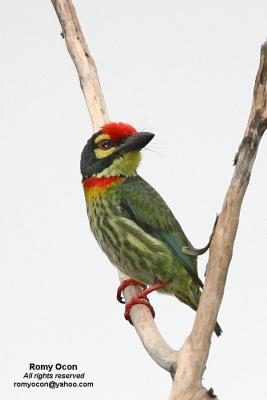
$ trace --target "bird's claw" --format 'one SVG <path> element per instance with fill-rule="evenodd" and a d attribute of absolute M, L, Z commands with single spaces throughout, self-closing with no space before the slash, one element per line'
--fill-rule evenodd
<path fill-rule="evenodd" d="M 126 320 L 127 320 L 133 325 L 130 315 L 130 313 L 132 306 L 137 305 L 146 305 L 149 309 L 151 313 L 153 318 L 155 317 L 155 312 L 152 306 L 147 298 L 139 298 L 138 296 L 134 296 L 129 302 L 128 301 L 125 307 L 125 311 L 124 316 Z"/>
<path fill-rule="evenodd" d="M 140 286 L 144 291 L 147 287 L 147 286 L 141 282 L 133 279 L 127 279 L 123 281 L 118 288 L 117 293 L 117 299 L 121 304 L 125 304 L 125 300 L 123 299 L 122 292 L 129 286 Z"/>
<path fill-rule="evenodd" d="M 124 315 L 126 320 L 128 320 L 132 325 L 132 319 L 131 321 L 130 313 L 132 306 L 137 304 L 146 305 L 150 309 L 153 319 L 155 316 L 155 312 L 147 297 L 147 295 L 156 290 L 159 290 L 163 288 L 171 282 L 171 280 L 167 280 L 162 282 L 158 282 L 152 285 L 151 287 L 147 288 L 146 285 L 141 282 L 137 281 L 133 279 L 128 279 L 123 281 L 119 287 L 117 293 L 117 300 L 121 303 L 125 303 L 123 299 L 121 294 L 124 289 L 128 286 L 133 285 L 137 285 L 142 287 L 143 289 L 140 293 L 133 297 L 130 301 L 126 303 L 125 310 L 125 314 Z"/>

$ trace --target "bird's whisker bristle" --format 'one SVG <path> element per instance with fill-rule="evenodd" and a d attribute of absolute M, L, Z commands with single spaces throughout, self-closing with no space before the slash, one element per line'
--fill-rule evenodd
<path fill-rule="evenodd" d="M 147 150 L 154 153 L 155 154 L 164 158 L 166 158 L 166 155 L 163 154 L 159 152 L 155 151 L 155 150 L 148 147 L 147 147 L 142 150 Z"/>

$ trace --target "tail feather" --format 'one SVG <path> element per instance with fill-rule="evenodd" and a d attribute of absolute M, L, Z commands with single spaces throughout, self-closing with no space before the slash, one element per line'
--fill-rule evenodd
<path fill-rule="evenodd" d="M 217 323 L 219 322 L 216 322 L 215 329 L 214 330 L 215 334 L 219 337 L 222 333 L 223 332 L 219 324 Z"/>
<path fill-rule="evenodd" d="M 197 311 L 197 310 L 199 299 L 194 303 L 192 300 L 192 298 L 181 298 L 181 296 L 175 295 L 176 298 L 184 303 L 188 305 L 195 311 Z M 223 332 L 218 322 L 216 322 L 214 330 L 214 331 L 218 338 L 222 333 Z"/>

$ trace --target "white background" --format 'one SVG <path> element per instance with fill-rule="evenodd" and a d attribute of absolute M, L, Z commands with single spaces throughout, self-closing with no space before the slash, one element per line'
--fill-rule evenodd
<path fill-rule="evenodd" d="M 74 67 L 60 34 L 60 27 L 50 1 L 7 1 L 1 6 L 0 25 L 1 72 L 0 76 L 1 100 L 0 104 L 1 244 L 0 260 L 1 264 L 0 296 L 1 318 L 1 398 L 11 400 L 20 399 L 99 400 L 167 399 L 171 385 L 170 377 L 151 360 L 142 347 L 134 330 L 123 318 L 123 306 L 115 301 L 118 280 L 116 271 L 98 247 L 89 229 L 79 169 L 80 152 L 92 132 L 90 121 Z M 150 130 L 156 134 L 149 151 L 145 151 L 140 172 L 162 195 L 173 210 L 193 244 L 199 247 L 205 245 L 233 172 L 232 162 L 245 128 L 251 104 L 254 80 L 259 61 L 259 49 L 267 34 L 267 6 L 265 1 L 134 1 L 75 0 L 77 11 L 91 51 L 96 61 L 111 120 L 131 123 L 138 129 Z M 262 142 L 242 209 L 240 223 L 219 320 L 224 332 L 220 340 L 214 336 L 203 384 L 208 387 L 212 386 L 222 399 L 238 399 L 266 398 L 267 319 L 266 310 L 266 227 L 267 203 L 266 174 L 266 137 Z M 13 389 L 13 381 L 21 381 L 30 363 L 78 363 L 79 371 L 86 373 L 86 380 L 94 382 L 94 389 Z M 156 321 L 163 335 L 173 347 L 178 348 L 184 341 L 192 326 L 194 314 L 189 308 L 170 297 L 154 294 L 150 297 L 156 311 Z M 206 256 L 199 258 L 199 270 L 202 278 L 205 269 Z"/>

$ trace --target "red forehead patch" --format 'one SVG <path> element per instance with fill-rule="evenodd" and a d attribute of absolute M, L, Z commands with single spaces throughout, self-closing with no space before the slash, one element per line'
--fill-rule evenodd
<path fill-rule="evenodd" d="M 115 141 L 120 139 L 126 136 L 134 134 L 137 132 L 135 128 L 130 125 L 126 123 L 120 122 L 112 122 L 107 124 L 106 124 L 101 128 L 101 132 L 109 135 L 111 139 Z"/>

